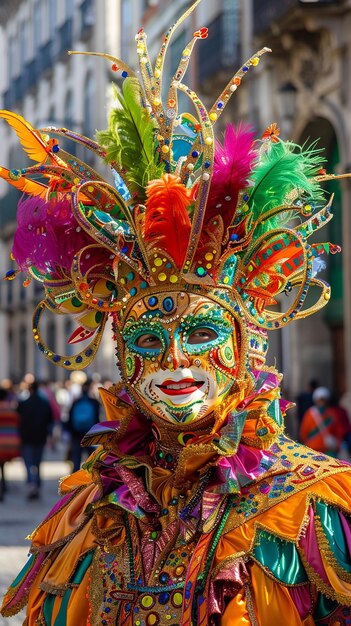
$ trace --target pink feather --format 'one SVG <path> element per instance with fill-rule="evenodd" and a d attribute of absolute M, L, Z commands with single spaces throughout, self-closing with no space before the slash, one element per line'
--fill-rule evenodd
<path fill-rule="evenodd" d="M 27 197 L 19 201 L 17 216 L 18 226 L 14 237 L 13 250 L 13 255 L 20 269 L 25 271 L 32 265 L 42 272 L 52 271 L 55 267 L 60 267 L 67 271 L 70 270 L 74 254 L 81 248 L 94 242 L 78 225 L 72 212 L 69 200 L 52 201 L 48 202 L 38 197 Z"/>
<path fill-rule="evenodd" d="M 217 141 L 215 147 L 214 167 L 213 172 L 207 205 L 204 224 L 217 215 L 221 215 L 226 229 L 231 223 L 235 214 L 240 191 L 247 187 L 249 178 L 256 156 L 253 146 L 254 133 L 249 126 L 239 125 L 236 127 L 230 123 L 226 128 L 223 145 Z"/>

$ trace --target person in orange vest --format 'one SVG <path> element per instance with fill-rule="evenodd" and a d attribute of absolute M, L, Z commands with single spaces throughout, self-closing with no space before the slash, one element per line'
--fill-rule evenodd
<path fill-rule="evenodd" d="M 304 444 L 317 451 L 336 457 L 340 450 L 343 442 L 349 433 L 350 427 L 347 416 L 336 407 L 331 405 L 331 393 L 327 387 L 318 387 L 314 392 L 312 397 L 313 401 L 313 406 L 308 409 L 304 414 L 300 429 L 300 441 Z"/>

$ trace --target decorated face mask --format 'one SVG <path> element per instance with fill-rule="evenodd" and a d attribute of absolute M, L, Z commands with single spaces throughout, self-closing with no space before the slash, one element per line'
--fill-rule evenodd
<path fill-rule="evenodd" d="M 153 413 L 166 420 L 176 423 L 188 423 L 208 415 L 226 395 L 232 387 L 238 367 L 238 356 L 237 333 L 234 319 L 228 311 L 215 302 L 206 297 L 187 293 L 171 292 L 151 296 L 139 301 L 131 310 L 123 330 L 124 356 L 121 364 L 125 377 L 136 393 L 141 405 Z"/>

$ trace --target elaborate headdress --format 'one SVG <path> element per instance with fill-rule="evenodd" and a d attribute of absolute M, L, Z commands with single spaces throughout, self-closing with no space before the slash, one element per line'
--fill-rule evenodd
<path fill-rule="evenodd" d="M 110 60 L 114 71 L 121 72 L 124 81 L 122 91 L 117 93 L 118 106 L 110 113 L 109 128 L 98 133 L 96 142 L 64 128 L 35 129 L 19 115 L 5 111 L 0 114 L 15 130 L 24 149 L 36 165 L 20 170 L 0 169 L 0 176 L 25 193 L 18 207 L 18 228 L 14 238 L 13 255 L 19 269 L 43 284 L 45 296 L 34 313 L 33 332 L 39 348 L 50 361 L 68 369 L 82 368 L 91 362 L 99 345 L 106 320 L 112 313 L 118 330 L 131 306 L 139 299 L 167 291 L 188 291 L 207 294 L 231 311 L 247 330 L 249 358 L 263 361 L 266 348 L 266 330 L 280 328 L 296 318 L 309 315 L 324 305 L 329 298 L 329 286 L 315 275 L 320 254 L 339 250 L 330 244 L 308 244 L 308 237 L 331 219 L 330 204 L 323 205 L 320 183 L 328 177 L 323 173 L 321 153 L 314 145 L 301 147 L 279 139 L 276 125 L 269 127 L 260 141 L 254 141 L 251 128 L 228 125 L 222 143 L 214 140 L 213 127 L 249 69 L 257 65 L 266 47 L 251 57 L 235 74 L 209 110 L 199 98 L 183 81 L 194 45 L 208 35 L 206 27 L 198 30 L 183 51 L 179 66 L 171 80 L 166 100 L 161 99 L 164 60 L 171 37 L 178 26 L 198 4 L 198 0 L 166 34 L 154 66 L 150 63 L 144 30 L 138 32 L 136 39 L 140 68 L 138 76 L 120 60 L 105 54 L 92 53 Z M 90 344 L 74 356 L 59 355 L 41 339 L 38 322 L 44 309 L 61 314 L 73 314 L 79 326 L 68 341 L 73 343 L 90 338 Z M 88 165 L 62 150 L 53 135 L 71 139 L 97 155 L 111 166 L 114 183 L 106 181 Z M 178 91 L 188 96 L 197 116 L 178 110 Z M 320 287 L 320 295 L 309 309 L 303 308 L 310 286 Z M 287 311 L 278 312 L 276 297 L 287 293 Z M 17 272 L 10 271 L 6 277 L 11 280 Z"/>

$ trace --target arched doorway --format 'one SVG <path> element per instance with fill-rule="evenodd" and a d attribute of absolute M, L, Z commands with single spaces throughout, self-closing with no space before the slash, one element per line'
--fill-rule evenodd
<path fill-rule="evenodd" d="M 320 338 L 320 344 L 324 341 L 328 341 L 329 346 L 320 345 L 321 361 L 318 372 L 311 371 L 311 378 L 315 377 L 323 384 L 329 384 L 338 397 L 346 391 L 345 372 L 344 333 L 343 310 L 343 267 L 342 254 L 328 255 L 326 260 L 327 266 L 322 276 L 332 286 L 332 298 L 326 307 L 318 313 L 320 326 L 325 326 L 325 331 Z M 315 141 L 323 148 L 323 154 L 326 159 L 325 169 L 330 173 L 337 173 L 337 166 L 340 160 L 338 140 L 333 126 L 326 118 L 316 117 L 307 124 L 299 139 L 299 143 L 308 145 Z M 329 241 L 340 245 L 342 241 L 342 204 L 341 187 L 339 181 L 329 181 L 324 185 L 328 198 L 334 193 L 332 208 L 334 218 L 318 234 L 318 241 Z M 310 325 L 311 337 L 315 334 L 315 316 L 305 319 L 305 325 Z M 310 333 L 306 333 L 307 340 Z"/>

